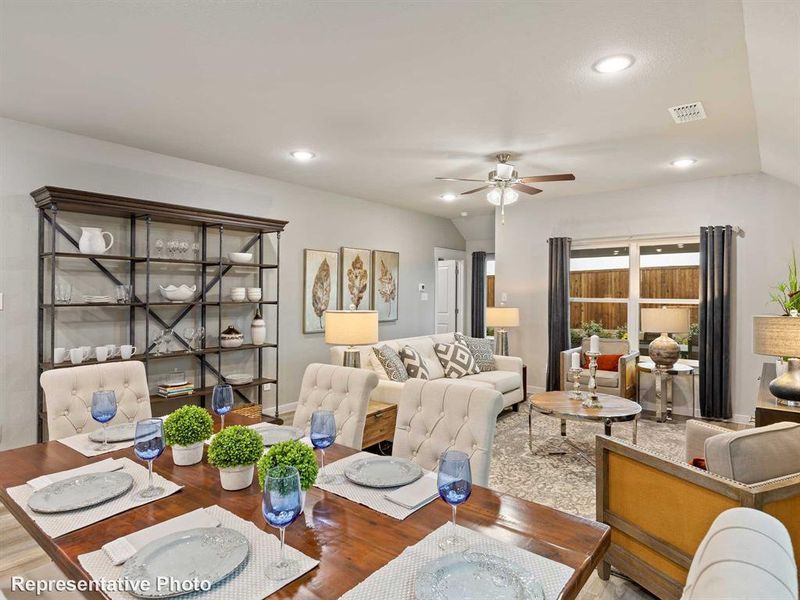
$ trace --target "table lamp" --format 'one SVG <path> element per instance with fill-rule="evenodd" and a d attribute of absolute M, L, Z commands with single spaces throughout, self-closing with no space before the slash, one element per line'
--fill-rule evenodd
<path fill-rule="evenodd" d="M 332 310 L 326 310 L 325 315 L 325 342 L 332 345 L 345 345 L 349 347 L 344 351 L 343 366 L 356 368 L 360 368 L 360 350 L 353 346 L 373 344 L 378 342 L 378 311 Z"/>
<path fill-rule="evenodd" d="M 504 356 L 508 356 L 509 350 L 507 332 L 506 328 L 519 326 L 519 309 L 514 307 L 487 307 L 486 322 L 488 327 L 494 327 L 495 349 L 495 354 Z"/>
<path fill-rule="evenodd" d="M 769 384 L 770 393 L 776 397 L 778 404 L 787 406 L 800 407 L 800 357 L 800 317 L 766 315 L 753 317 L 753 352 L 757 354 L 788 358 L 788 368 L 786 372 L 772 380 Z"/>
<path fill-rule="evenodd" d="M 650 343 L 648 351 L 650 357 L 657 367 L 664 369 L 670 369 L 678 361 L 680 349 L 679 344 L 673 339 L 669 337 L 668 333 L 685 333 L 689 331 L 689 309 L 683 308 L 662 308 L 641 308 L 641 331 L 652 333 L 660 333 L 661 335 Z"/>

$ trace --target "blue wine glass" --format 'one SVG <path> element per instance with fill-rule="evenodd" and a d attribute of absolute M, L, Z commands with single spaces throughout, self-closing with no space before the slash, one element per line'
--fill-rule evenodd
<path fill-rule="evenodd" d="M 327 410 L 319 410 L 312 413 L 310 427 L 310 439 L 313 447 L 320 450 L 321 454 L 321 466 L 318 474 L 317 481 L 323 484 L 329 484 L 333 482 L 335 478 L 325 473 L 325 448 L 329 447 L 334 443 L 336 436 L 336 426 L 334 412 Z"/>
<path fill-rule="evenodd" d="M 457 535 L 456 522 L 456 516 L 457 506 L 465 502 L 470 497 L 472 489 L 472 481 L 471 468 L 468 455 L 459 451 L 450 450 L 444 452 L 440 457 L 438 471 L 437 484 L 440 497 L 452 507 L 452 517 L 453 533 L 442 540 L 439 545 L 441 549 L 449 552 L 462 551 L 466 549 L 467 543 L 463 537 Z"/>
<path fill-rule="evenodd" d="M 302 507 L 300 478 L 298 470 L 294 467 L 285 465 L 270 468 L 265 477 L 262 504 L 262 511 L 264 518 L 269 525 L 279 529 L 280 535 L 280 559 L 268 565 L 266 575 L 269 579 L 280 580 L 288 579 L 297 573 L 299 569 L 299 564 L 297 560 L 287 560 L 285 554 L 285 528 L 295 521 L 299 515 Z"/>
<path fill-rule="evenodd" d="M 228 384 L 218 384 L 214 386 L 212 394 L 212 407 L 215 413 L 220 416 L 221 421 L 220 432 L 224 427 L 224 423 L 225 415 L 233 408 L 234 404 L 233 388 Z"/>
<path fill-rule="evenodd" d="M 92 397 L 91 414 L 94 420 L 102 424 L 103 436 L 103 441 L 95 446 L 93 450 L 105 452 L 114 448 L 107 442 L 107 423 L 113 419 L 117 412 L 117 403 L 115 394 L 113 390 L 98 390 L 93 393 Z"/>
<path fill-rule="evenodd" d="M 136 422 L 135 433 L 134 451 L 137 456 L 148 463 L 149 481 L 148 487 L 137 493 L 136 499 L 149 499 L 162 495 L 165 490 L 161 487 L 156 487 L 153 483 L 153 460 L 159 457 L 163 452 L 165 447 L 164 440 L 163 423 L 161 419 L 144 419 Z"/>

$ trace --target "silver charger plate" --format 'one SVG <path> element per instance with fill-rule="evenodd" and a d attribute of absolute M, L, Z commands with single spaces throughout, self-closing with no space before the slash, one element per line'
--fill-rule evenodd
<path fill-rule="evenodd" d="M 133 477 L 127 473 L 116 471 L 113 472 L 93 473 L 76 476 L 53 483 L 33 493 L 28 500 L 28 507 L 35 512 L 44 513 L 56 513 L 82 509 L 106 502 L 124 494 L 133 487 Z"/>
<path fill-rule="evenodd" d="M 413 482 L 421 477 L 423 473 L 422 468 L 410 461 L 404 459 L 389 457 L 377 457 L 373 458 L 366 458 L 355 461 L 346 467 L 344 473 L 348 480 L 363 487 L 379 488 L 400 487 Z"/>
<path fill-rule="evenodd" d="M 493 600 L 545 600 L 544 591 L 541 585 L 529 571 L 506 559 L 490 554 L 467 550 L 466 552 L 447 554 L 423 567 L 417 572 L 415 586 L 416 600 L 481 600 L 489 598 Z"/>
<path fill-rule="evenodd" d="M 110 426 L 106 428 L 107 442 L 112 443 L 135 440 L 135 423 L 123 423 Z M 103 435 L 102 428 L 91 432 L 88 437 L 90 441 L 97 442 L 103 442 Z"/>
<path fill-rule="evenodd" d="M 257 431 L 262 437 L 265 448 L 281 442 L 292 440 L 298 440 L 302 438 L 304 434 L 303 430 L 295 427 L 263 424 L 262 426 L 254 426 L 253 429 Z"/>
<path fill-rule="evenodd" d="M 244 535 L 230 528 L 216 527 L 212 528 L 198 528 L 171 534 L 147 544 L 126 562 L 122 577 L 130 582 L 129 594 L 143 598 L 168 598 L 196 591 L 171 588 L 167 586 L 158 586 L 159 581 L 174 581 L 183 582 L 195 579 L 199 582 L 207 582 L 212 586 L 227 578 L 247 559 L 250 551 L 249 543 Z"/>

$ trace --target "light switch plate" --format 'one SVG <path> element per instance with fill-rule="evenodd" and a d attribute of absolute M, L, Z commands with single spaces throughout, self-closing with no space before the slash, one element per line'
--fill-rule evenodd
<path fill-rule="evenodd" d="M 428 293 L 424 292 L 420 294 L 420 300 L 423 301 L 428 301 Z"/>
<path fill-rule="evenodd" d="M 421 292 L 425 292 L 425 284 L 423 283 L 419 283 L 418 286 L 418 291 Z"/>

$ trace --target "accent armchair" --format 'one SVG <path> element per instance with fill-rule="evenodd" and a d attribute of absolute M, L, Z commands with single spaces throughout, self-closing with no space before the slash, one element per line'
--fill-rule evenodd
<path fill-rule="evenodd" d="M 784 423 L 736 432 L 698 421 L 688 421 L 687 425 L 686 461 L 703 457 L 709 470 L 703 470 L 684 462 L 678 462 L 609 437 L 598 436 L 596 444 L 597 481 L 597 520 L 611 526 L 611 545 L 598 571 L 601 578 L 607 579 L 612 566 L 664 600 L 680 598 L 693 559 L 702 540 L 715 518 L 727 509 L 738 507 L 754 508 L 774 516 L 786 527 L 793 541 L 795 557 L 800 557 L 800 453 L 800 424 Z"/>
<path fill-rule="evenodd" d="M 621 355 L 617 365 L 617 371 L 603 370 L 598 369 L 596 373 L 597 391 L 629 399 L 634 399 L 636 394 L 636 379 L 637 375 L 636 364 L 640 351 L 631 351 L 627 340 L 600 338 L 600 353 L 604 355 Z M 571 366 L 572 355 L 578 352 L 580 356 L 580 364 L 584 365 L 585 355 L 589 348 L 589 338 L 584 338 L 580 347 L 569 349 L 561 353 L 561 390 L 572 390 L 572 383 L 568 373 Z M 588 385 L 589 375 L 589 369 L 582 369 L 579 380 L 580 388 L 585 391 Z"/>

